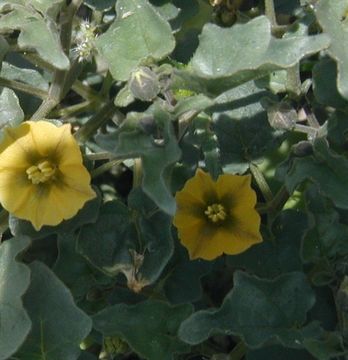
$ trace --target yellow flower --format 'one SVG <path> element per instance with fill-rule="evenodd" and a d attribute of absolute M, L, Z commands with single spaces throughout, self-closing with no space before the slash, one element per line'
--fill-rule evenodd
<path fill-rule="evenodd" d="M 45 121 L 28 121 L 15 128 L 6 128 L 0 147 L 0 202 L 5 209 L 19 218 L 29 220 L 37 231 L 44 225 L 49 225 L 53 226 L 59 224 L 62 220 L 72 218 L 85 203 L 96 196 L 90 185 L 90 175 L 82 163 L 82 156 L 78 145 L 71 133 L 71 125 L 63 125 L 59 127 Z"/>
<path fill-rule="evenodd" d="M 224 253 L 231 255 L 238 254 L 246 250 L 254 244 L 262 242 L 262 238 L 259 231 L 260 223 L 260 217 L 255 209 L 256 195 L 250 186 L 251 177 L 227 174 L 219 176 L 215 183 L 210 175 L 198 169 L 194 177 L 187 181 L 183 189 L 176 194 L 177 211 L 173 221 L 178 230 L 178 235 L 182 243 L 187 249 L 191 259 L 201 258 L 208 260 L 212 260 Z"/>

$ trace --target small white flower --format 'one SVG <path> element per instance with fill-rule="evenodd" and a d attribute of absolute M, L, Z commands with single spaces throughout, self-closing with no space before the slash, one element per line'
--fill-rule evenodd
<path fill-rule="evenodd" d="M 79 62 L 86 61 L 91 61 L 91 60 L 96 52 L 95 41 L 97 37 L 97 28 L 94 24 L 87 21 L 82 21 L 80 24 L 78 29 L 75 35 L 75 42 L 76 46 L 72 49 L 73 55 Z"/>

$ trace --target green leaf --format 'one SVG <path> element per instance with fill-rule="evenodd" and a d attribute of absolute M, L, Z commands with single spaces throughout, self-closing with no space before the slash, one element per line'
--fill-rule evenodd
<path fill-rule="evenodd" d="M 292 271 L 302 271 L 302 265 L 299 248 L 301 244 L 301 240 L 307 228 L 307 220 L 305 214 L 290 210 L 282 212 L 277 216 L 272 225 L 272 240 L 265 233 L 263 242 L 252 247 L 242 254 L 227 257 L 227 261 L 229 265 L 235 268 L 241 268 L 253 273 L 260 277 L 270 278 Z"/>
<path fill-rule="evenodd" d="M 18 98 L 13 90 L 7 88 L 3 88 L 2 91 L 0 89 L 0 129 L 9 126 L 11 127 L 19 125 L 24 119 L 24 115 L 23 111 L 20 106 Z"/>
<path fill-rule="evenodd" d="M 41 13 L 37 12 L 32 8 L 20 5 L 13 5 L 11 11 L 5 14 L 0 16 L 0 31 L 8 31 L 19 30 L 20 34 L 18 38 L 18 44 L 20 48 L 25 49 L 31 48 L 36 50 L 43 59 L 57 68 L 63 70 L 68 69 L 70 65 L 69 60 L 63 51 L 61 46 L 57 27 L 53 20 L 48 16 L 43 17 Z M 0 11 L 3 4 L 4 3 L 0 3 Z"/>
<path fill-rule="evenodd" d="M 198 311 L 184 321 L 179 331 L 179 337 L 184 341 L 192 345 L 197 344 L 205 340 L 210 336 L 221 333 L 226 334 L 234 334 L 242 337 L 249 347 L 258 347 L 271 339 L 292 347 L 299 347 L 307 333 L 315 333 L 317 326 L 310 326 L 306 328 L 298 327 L 304 324 L 307 311 L 314 305 L 315 299 L 314 293 L 310 287 L 304 274 L 299 272 L 284 274 L 273 280 L 262 280 L 239 271 L 234 274 L 234 287 L 225 298 L 221 308 L 215 311 L 207 310 Z"/>
<path fill-rule="evenodd" d="M 316 3 L 315 12 L 318 20 L 325 34 L 326 34 L 330 37 L 331 43 L 328 52 L 332 58 L 336 60 L 338 69 L 337 70 L 337 86 L 340 93 L 344 98 L 348 99 L 348 51 L 346 46 L 342 46 L 348 41 L 348 35 L 347 31 L 348 23 L 347 12 L 348 4 L 348 0 L 329 0 L 331 1 L 321 0 Z"/>
<path fill-rule="evenodd" d="M 171 306 L 166 303 L 154 300 L 147 300 L 147 301 L 131 306 L 124 304 L 114 305 L 100 312 L 93 317 L 94 327 L 105 336 L 122 336 L 134 350 L 142 357 L 148 360 L 173 360 L 173 354 L 183 353 L 189 351 L 189 346 L 185 344 L 177 338 L 177 331 L 182 321 L 192 313 L 192 307 L 188 305 Z"/>
<path fill-rule="evenodd" d="M 91 8 L 91 9 L 101 11 L 105 11 L 111 9 L 115 4 L 116 0 L 84 0 L 84 4 Z"/>
<path fill-rule="evenodd" d="M 92 323 L 90 318 L 75 305 L 72 295 L 60 280 L 52 273 L 50 269 L 40 262 L 35 262 L 30 265 L 32 273 L 30 286 L 24 297 L 24 305 L 33 323 L 32 329 L 24 344 L 16 356 L 22 360 L 41 359 L 59 360 L 76 359 L 80 354 L 79 344 L 90 332 Z"/>
<path fill-rule="evenodd" d="M 187 251 L 181 245 L 175 257 L 167 267 L 169 274 L 165 277 L 164 292 L 171 304 L 180 304 L 193 302 L 197 301 L 201 298 L 202 294 L 201 278 L 209 272 L 212 268 L 212 263 L 210 262 L 199 259 L 193 261 L 189 259 Z"/>
<path fill-rule="evenodd" d="M 297 36 L 280 39 L 275 38 L 271 36 L 271 26 L 269 20 L 264 16 L 260 16 L 244 24 L 237 24 L 229 28 L 222 28 L 212 24 L 206 24 L 200 37 L 200 43 L 190 63 L 191 70 L 187 71 L 183 70 L 177 73 L 188 83 L 189 88 L 198 89 L 206 93 L 219 93 L 243 83 L 264 76 L 273 71 L 288 68 L 294 66 L 304 57 L 318 52 L 328 47 L 330 43 L 329 37 L 325 35 L 305 36 Z"/>
<path fill-rule="evenodd" d="M 43 14 L 45 14 L 54 19 L 57 17 L 58 13 L 62 6 L 64 2 L 64 0 L 0 0 L 0 7 L 3 7 L 4 5 L 13 6 L 21 6 L 33 9 Z"/>
<path fill-rule="evenodd" d="M 81 352 L 81 353 L 78 359 L 79 360 L 97 360 L 97 357 L 89 352 L 85 351 Z M 300 359 L 299 359 L 297 360 L 302 360 Z M 99 1 L 101 0 L 97 0 Z"/>
<path fill-rule="evenodd" d="M 322 196 L 316 186 L 312 186 L 306 190 L 305 198 L 306 196 L 307 211 L 309 212 L 310 226 L 303 239 L 302 250 L 302 257 L 307 262 L 313 261 L 314 262 L 322 258 L 336 258 L 340 256 L 345 256 L 348 252 L 347 236 L 348 232 L 348 226 L 340 222 L 340 215 L 335 209 L 331 201 Z"/>
<path fill-rule="evenodd" d="M 138 242 L 142 244 L 142 249 L 137 249 L 138 253 L 144 252 L 144 257 L 142 265 L 140 268 L 138 277 L 145 280 L 149 283 L 153 283 L 160 275 L 170 259 L 173 252 L 173 241 L 171 232 L 172 228 L 172 217 L 158 210 L 156 204 L 148 198 L 140 188 L 134 188 L 128 198 L 128 203 L 134 214 L 137 228 Z"/>
<path fill-rule="evenodd" d="M 121 271 L 131 268 L 132 258 L 130 250 L 134 249 L 131 236 L 134 230 L 130 228 L 131 224 L 130 212 L 124 204 L 119 201 L 111 201 L 106 203 L 101 207 L 99 216 L 96 223 L 84 226 L 81 230 L 78 236 L 78 251 L 90 261 L 95 266 L 107 274 L 114 276 Z"/>
<path fill-rule="evenodd" d="M 345 145 L 348 139 L 348 127 L 347 116 L 345 112 L 337 110 L 330 117 L 328 121 L 328 138 L 331 144 L 337 145 L 341 147 Z"/>
<path fill-rule="evenodd" d="M 8 51 L 9 47 L 7 43 L 7 42 L 3 36 L 0 36 L 0 68 L 1 70 L 2 62 L 3 60 Z"/>
<path fill-rule="evenodd" d="M 100 217 L 96 223 L 83 227 L 79 235 L 78 244 L 79 251 L 95 266 L 107 274 L 113 276 L 122 271 L 127 278 L 129 287 L 139 291 L 144 286 L 153 283 L 159 276 L 172 255 L 173 249 L 173 241 L 171 235 L 171 218 L 167 215 L 160 212 L 152 201 L 148 199 L 140 189 L 134 189 L 128 199 L 128 203 L 131 208 L 132 212 L 123 204 L 117 201 L 107 203 L 102 207 Z"/>
<path fill-rule="evenodd" d="M 71 291 L 76 301 L 77 301 L 85 297 L 89 289 L 95 285 L 97 275 L 92 270 L 86 259 L 79 254 L 76 249 L 77 241 L 76 237 L 72 234 L 58 235 L 58 256 L 53 268 L 54 273 L 58 276 Z"/>
<path fill-rule="evenodd" d="M 0 247 L 0 359 L 3 360 L 7 359 L 21 346 L 29 332 L 31 327 L 31 322 L 23 306 L 21 298 L 29 286 L 30 280 L 30 269 L 25 265 L 16 261 L 16 257 L 29 246 L 30 242 L 28 238 L 22 237 L 17 237 L 4 242 Z"/>
<path fill-rule="evenodd" d="M 270 90 L 273 94 L 284 93 L 287 91 L 286 84 L 287 86 L 287 71 L 285 70 L 280 70 L 272 72 L 265 77 L 263 77 L 255 81 L 256 85 L 257 85 L 261 88 L 266 88 Z"/>
<path fill-rule="evenodd" d="M 196 95 L 185 98 L 178 101 L 173 110 L 173 114 L 177 117 L 181 116 L 187 112 L 192 111 L 198 112 L 203 111 L 207 108 L 213 105 L 214 103 L 211 99 L 202 94 L 198 94 L 200 95 Z"/>
<path fill-rule="evenodd" d="M 301 158 L 295 158 L 291 163 L 288 169 L 285 180 L 285 184 L 290 193 L 292 193 L 298 185 L 307 180 L 308 180 L 318 185 L 320 193 L 330 198 L 337 207 L 343 209 L 348 209 L 348 192 L 346 191 L 347 187 L 348 167 L 348 161 L 345 157 L 341 156 L 329 149 L 326 139 L 320 138 L 315 141 L 313 147 L 314 155 Z"/>
<path fill-rule="evenodd" d="M 315 65 L 313 69 L 313 89 L 315 97 L 319 103 L 324 105 L 331 106 L 337 108 L 345 108 L 348 104 L 347 100 L 342 97 L 338 91 L 337 86 L 337 66 L 336 62 L 331 59 L 327 57 L 319 60 Z"/>
<path fill-rule="evenodd" d="M 149 60 L 160 60 L 172 52 L 175 45 L 175 41 L 168 23 L 154 8 L 147 0 L 118 0 L 116 6 L 117 18 L 108 31 L 99 37 L 96 42 L 97 47 L 102 55 L 108 63 L 110 72 L 115 79 L 125 81 L 129 78 L 130 73 L 139 65 Z"/>
<path fill-rule="evenodd" d="M 213 125 L 211 117 L 206 114 L 207 113 L 202 113 L 193 119 L 191 126 L 190 132 L 185 137 L 185 141 L 190 143 L 202 152 L 205 164 L 205 167 L 212 177 L 214 179 L 218 179 L 217 178 L 222 172 L 221 162 L 220 157 L 220 148 L 218 139 L 213 129 Z"/>
<path fill-rule="evenodd" d="M 25 0 L 25 5 L 33 6 L 35 9 L 44 14 L 50 15 L 49 16 L 54 20 L 57 16 L 59 11 L 62 7 L 64 3 L 64 0 Z"/>
<path fill-rule="evenodd" d="M 143 114 L 132 113 L 117 131 L 108 135 L 99 135 L 95 138 L 99 146 L 121 158 L 134 158 L 141 157 L 142 161 L 143 172 L 142 189 L 156 204 L 163 211 L 171 215 L 175 214 L 176 205 L 168 184 L 169 177 L 172 167 L 180 158 L 181 152 L 178 146 L 174 132 L 170 115 L 163 110 L 156 106 L 153 112 L 153 122 L 160 132 L 163 139 L 156 140 L 153 135 L 145 132 L 144 128 L 141 127 Z"/>
<path fill-rule="evenodd" d="M 13 80 L 18 81 L 30 85 L 39 89 L 47 91 L 49 87 L 49 83 L 38 71 L 31 69 L 24 68 L 18 67 L 6 62 L 3 62 L 1 72 L 1 77 L 9 80 Z"/>
<path fill-rule="evenodd" d="M 221 161 L 225 172 L 234 173 L 243 173 L 248 169 L 250 162 L 259 160 L 268 152 L 278 147 L 283 139 L 283 131 L 273 129 L 269 124 L 266 110 L 262 106 L 260 102 L 263 97 L 267 96 L 273 97 L 266 91 L 258 88 L 253 81 L 252 81 L 226 92 L 215 99 L 216 105 L 209 109 L 213 112 L 214 129 L 218 138 L 221 154 Z"/>
<path fill-rule="evenodd" d="M 258 360 L 273 359 L 292 360 L 296 359 L 297 360 L 313 360 L 313 358 L 308 352 L 301 350 L 285 348 L 281 346 L 272 346 L 250 351 L 247 355 L 246 360 Z"/>
<path fill-rule="evenodd" d="M 304 343 L 305 347 L 316 359 L 321 360 L 325 360 L 336 359 L 346 354 L 344 346 L 343 341 L 340 335 L 336 333 L 326 333 L 325 338 L 320 340 L 316 339 L 305 339 Z"/>
<path fill-rule="evenodd" d="M 173 19 L 177 17 L 180 12 L 180 8 L 179 10 L 173 3 L 172 5 L 172 0 L 150 0 L 150 2 L 156 9 L 162 17 L 168 21 Z"/>

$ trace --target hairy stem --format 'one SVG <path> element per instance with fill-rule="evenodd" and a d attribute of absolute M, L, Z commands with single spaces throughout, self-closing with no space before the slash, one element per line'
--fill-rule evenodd
<path fill-rule="evenodd" d="M 287 78 L 286 85 L 287 89 L 292 96 L 296 99 L 301 95 L 301 82 L 300 77 L 299 64 L 297 64 L 287 69 Z"/>
<path fill-rule="evenodd" d="M 115 105 L 111 102 L 106 103 L 101 109 L 90 118 L 87 123 L 82 126 L 75 134 L 75 138 L 80 142 L 83 143 L 90 139 L 95 133 L 98 129 L 100 127 L 107 122 L 116 111 Z"/>
<path fill-rule="evenodd" d="M 123 162 L 121 161 L 123 160 L 116 159 L 112 160 L 103 164 L 95 169 L 91 171 L 91 177 L 94 178 L 95 178 L 110 170 L 115 166 L 119 165 Z"/>
<path fill-rule="evenodd" d="M 83 102 L 66 107 L 61 109 L 55 110 L 53 110 L 51 114 L 53 118 L 60 117 L 64 118 L 71 117 L 80 113 L 82 113 L 90 110 L 94 108 L 96 104 L 93 102 L 87 101 L 83 101 Z"/>
<path fill-rule="evenodd" d="M 277 25 L 275 9 L 273 0 L 265 0 L 265 11 L 266 15 L 271 23 L 272 27 L 277 27 Z"/>
<path fill-rule="evenodd" d="M 47 98 L 43 102 L 31 118 L 34 120 L 44 118 L 58 105 L 63 97 L 69 89 L 66 85 L 66 81 L 75 81 L 70 78 L 72 77 L 76 79 L 76 69 L 73 64 L 68 70 L 55 70 L 53 76 L 53 80 L 50 87 Z M 70 5 L 63 9 L 60 15 L 60 21 L 61 31 L 60 36 L 62 47 L 68 57 L 71 43 L 72 24 L 74 17 L 83 0 L 73 0 Z"/>
<path fill-rule="evenodd" d="M 250 166 L 250 170 L 256 182 L 266 201 L 266 202 L 270 202 L 272 201 L 274 196 L 273 196 L 272 192 L 267 183 L 262 173 L 256 165 L 251 163 Z"/>

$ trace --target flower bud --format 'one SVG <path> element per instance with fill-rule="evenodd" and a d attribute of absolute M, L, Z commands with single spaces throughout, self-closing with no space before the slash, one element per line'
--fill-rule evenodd
<path fill-rule="evenodd" d="M 160 91 L 160 87 L 158 79 L 156 74 L 152 70 L 147 67 L 140 67 L 132 73 L 129 83 L 129 87 L 134 97 L 140 100 L 145 101 L 150 101 L 154 99 Z"/>

